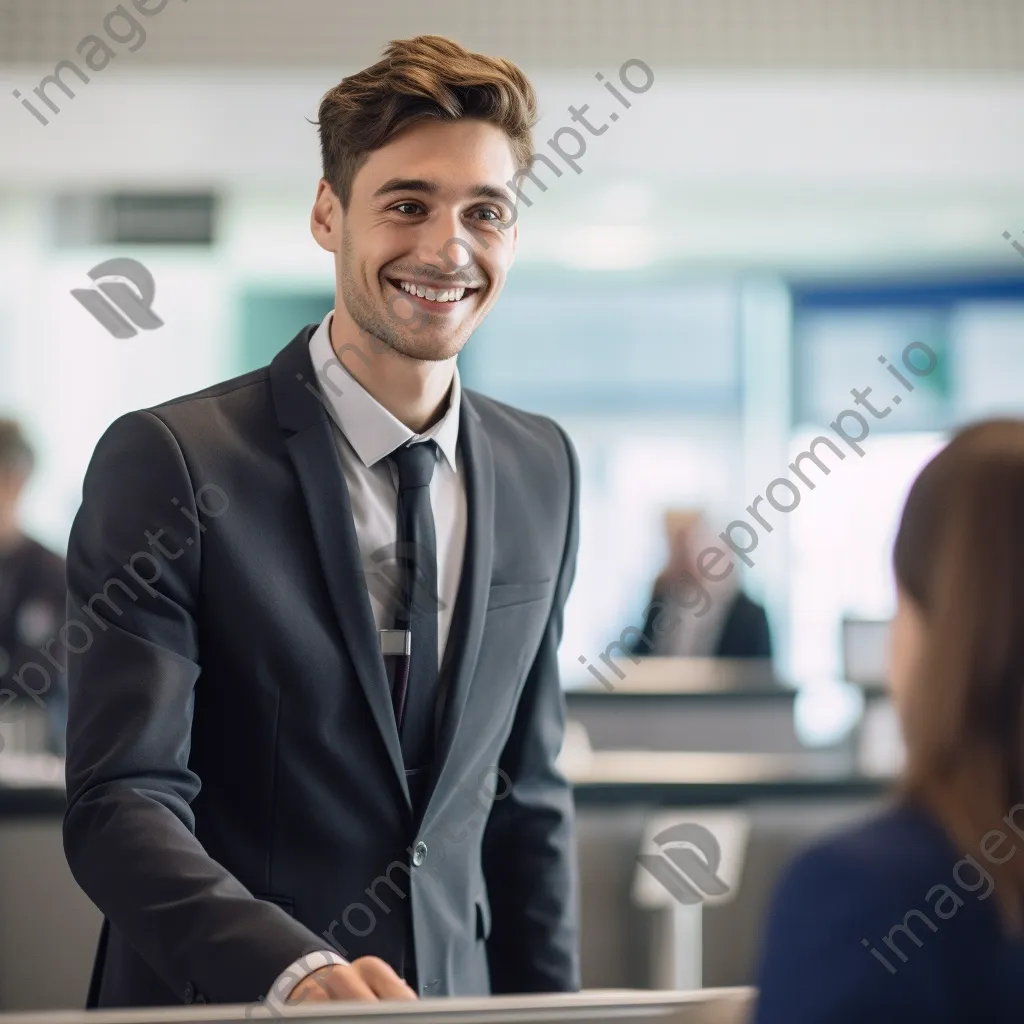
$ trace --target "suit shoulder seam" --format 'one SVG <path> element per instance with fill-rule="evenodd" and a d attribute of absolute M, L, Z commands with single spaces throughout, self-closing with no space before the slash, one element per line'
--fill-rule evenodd
<path fill-rule="evenodd" d="M 141 413 L 153 419 L 160 425 L 170 438 L 173 443 L 177 458 L 182 468 L 188 486 L 187 490 L 190 507 L 189 511 L 197 515 L 198 510 L 193 478 L 178 437 L 168 422 L 161 416 L 157 414 L 156 408 L 150 409 L 142 409 Z M 197 540 L 196 551 L 197 561 L 201 566 L 202 554 L 202 536 L 201 531 L 197 531 Z"/>
<path fill-rule="evenodd" d="M 264 384 L 268 378 L 266 367 L 254 372 L 258 374 L 254 379 L 237 383 L 226 382 L 201 391 L 178 397 L 148 408 L 142 411 L 154 413 L 162 409 L 182 404 L 201 401 L 223 397 L 248 388 Z"/>

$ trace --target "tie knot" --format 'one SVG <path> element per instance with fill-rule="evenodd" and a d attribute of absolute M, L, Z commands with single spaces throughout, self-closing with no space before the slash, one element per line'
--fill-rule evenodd
<path fill-rule="evenodd" d="M 397 466 L 399 478 L 399 491 L 428 486 L 432 477 L 436 461 L 437 442 L 431 440 L 402 446 L 392 452 L 390 456 Z"/>

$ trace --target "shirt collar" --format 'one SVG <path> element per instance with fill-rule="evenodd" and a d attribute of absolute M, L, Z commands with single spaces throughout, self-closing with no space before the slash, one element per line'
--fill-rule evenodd
<path fill-rule="evenodd" d="M 461 383 L 457 364 L 454 370 L 449 406 L 441 420 L 424 433 L 418 435 L 403 424 L 366 391 L 337 358 L 331 346 L 330 329 L 333 309 L 319 325 L 309 342 L 309 352 L 320 391 L 329 414 L 365 465 L 370 467 L 402 445 L 415 440 L 433 439 L 452 469 L 456 470 L 456 457 L 461 401 Z"/>

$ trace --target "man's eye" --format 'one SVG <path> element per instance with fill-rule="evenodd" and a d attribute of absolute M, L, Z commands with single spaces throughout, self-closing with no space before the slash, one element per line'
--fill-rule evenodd
<path fill-rule="evenodd" d="M 477 214 L 490 215 L 482 218 L 494 222 L 501 222 L 503 219 L 502 212 L 497 209 L 489 207 L 485 207 L 477 210 Z"/>
<path fill-rule="evenodd" d="M 405 213 L 407 212 L 414 214 L 419 211 L 420 207 L 418 203 L 410 202 L 402 202 L 394 206 L 393 209 L 399 212 Z M 403 208 L 411 208 L 411 210 L 403 210 Z"/>

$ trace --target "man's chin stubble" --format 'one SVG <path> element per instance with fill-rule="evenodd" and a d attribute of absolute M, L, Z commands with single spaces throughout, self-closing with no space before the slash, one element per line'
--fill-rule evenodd
<path fill-rule="evenodd" d="M 360 324 L 361 329 L 379 342 L 378 348 L 383 345 L 403 356 L 422 361 L 444 361 L 458 355 L 466 342 L 449 337 L 440 337 L 432 342 L 425 337 L 406 337 L 396 332 L 378 327 L 374 329 Z"/>

